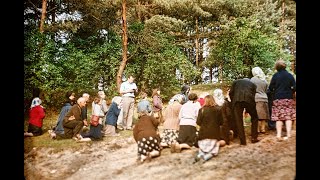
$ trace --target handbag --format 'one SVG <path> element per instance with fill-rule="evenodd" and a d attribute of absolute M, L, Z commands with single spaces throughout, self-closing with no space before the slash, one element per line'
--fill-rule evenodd
<path fill-rule="evenodd" d="M 90 125 L 91 124 L 93 126 L 97 126 L 99 123 L 99 116 L 95 115 L 91 115 Z"/>

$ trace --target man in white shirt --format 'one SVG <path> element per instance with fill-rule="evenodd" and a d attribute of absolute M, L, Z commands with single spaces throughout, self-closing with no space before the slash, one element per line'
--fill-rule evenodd
<path fill-rule="evenodd" d="M 123 82 L 120 87 L 120 93 L 122 96 L 122 100 L 123 104 L 122 105 L 123 115 L 122 124 L 123 128 L 128 130 L 132 130 L 133 114 L 134 112 L 135 92 L 138 92 L 138 89 L 135 83 L 133 82 L 135 78 L 131 75 L 129 75 L 127 81 Z"/>

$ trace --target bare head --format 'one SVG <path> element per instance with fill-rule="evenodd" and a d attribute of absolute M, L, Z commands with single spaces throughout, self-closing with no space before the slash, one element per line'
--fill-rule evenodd
<path fill-rule="evenodd" d="M 286 69 L 286 64 L 284 60 L 280 59 L 281 60 L 276 61 L 275 65 L 275 69 L 278 71 Z"/>
<path fill-rule="evenodd" d="M 79 97 L 81 98 L 78 98 L 77 102 L 80 107 L 84 107 L 86 104 L 86 99 L 83 97 Z"/>

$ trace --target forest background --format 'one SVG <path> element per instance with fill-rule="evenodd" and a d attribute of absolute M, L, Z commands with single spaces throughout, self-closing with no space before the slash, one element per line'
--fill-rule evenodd
<path fill-rule="evenodd" d="M 135 75 L 138 88 L 145 91 L 150 95 L 153 88 L 160 87 L 165 102 L 175 93 L 178 92 L 183 84 L 195 85 L 217 81 L 226 86 L 236 79 L 246 77 L 251 77 L 251 69 L 256 66 L 262 67 L 269 79 L 274 72 L 273 66 L 275 61 L 281 58 L 288 62 L 288 70 L 295 75 L 296 33 L 296 3 L 292 0 L 125 0 L 106 0 L 102 1 L 90 0 L 29 0 L 24 2 L 24 107 L 26 115 L 30 104 L 33 88 L 39 88 L 45 109 L 54 111 L 60 110 L 64 95 L 68 91 L 75 91 L 78 97 L 84 92 L 94 95 L 101 88 L 110 98 L 118 94 L 120 83 L 131 73 Z"/>

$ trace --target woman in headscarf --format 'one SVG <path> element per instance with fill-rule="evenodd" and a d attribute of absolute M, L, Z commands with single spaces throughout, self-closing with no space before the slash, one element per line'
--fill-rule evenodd
<path fill-rule="evenodd" d="M 45 117 L 45 111 L 42 105 L 41 104 L 42 102 L 40 98 L 37 97 L 33 99 L 32 102 L 30 109 L 28 130 L 27 133 L 24 133 L 25 136 L 38 136 L 42 134 L 43 133 L 42 128 L 43 124 L 43 120 Z"/>
<path fill-rule="evenodd" d="M 178 94 L 174 96 L 170 99 L 171 104 L 170 102 L 168 106 L 167 106 L 164 112 L 163 119 L 164 120 L 163 127 L 163 131 L 161 135 L 161 141 L 160 146 L 163 147 L 171 147 L 171 144 L 176 142 L 178 137 L 179 129 L 179 113 L 182 106 L 182 104 L 181 104 L 183 96 L 179 94 Z"/>
<path fill-rule="evenodd" d="M 188 98 L 189 92 L 190 94 L 191 87 L 187 85 L 184 85 L 181 89 L 181 90 L 180 94 L 184 96 L 183 97 L 181 104 L 183 104 L 187 102 L 188 102 L 189 99 Z"/>
<path fill-rule="evenodd" d="M 270 116 L 268 104 L 268 97 L 267 95 L 268 83 L 265 78 L 265 74 L 264 73 L 260 67 L 255 67 L 252 69 L 252 73 L 253 77 L 249 80 L 252 82 L 257 85 L 256 91 L 255 98 L 257 114 L 258 114 L 258 132 L 261 133 L 265 133 L 265 129 L 266 123 L 270 118 Z"/>
<path fill-rule="evenodd" d="M 222 124 L 220 127 L 220 131 L 221 137 L 225 142 L 225 143 L 229 145 L 230 141 L 230 139 L 233 139 L 233 135 L 237 132 L 235 127 L 235 123 L 232 118 L 231 106 L 231 102 L 229 101 L 227 97 L 224 96 L 223 91 L 223 90 L 218 88 L 213 91 L 213 98 L 217 106 L 220 110 L 219 118 L 221 118 Z M 222 146 L 225 144 L 221 143 L 220 146 Z"/>

